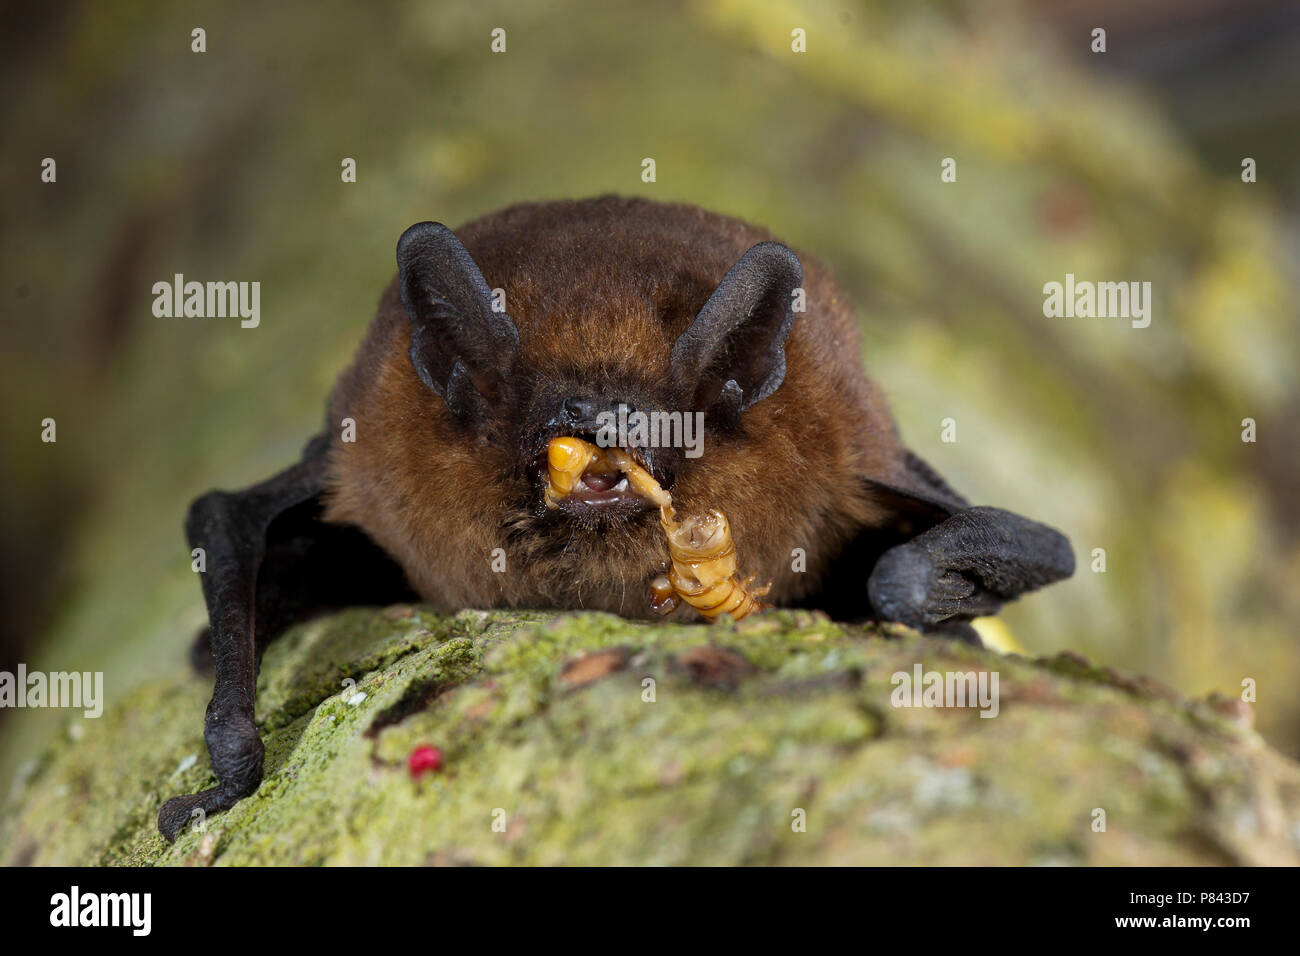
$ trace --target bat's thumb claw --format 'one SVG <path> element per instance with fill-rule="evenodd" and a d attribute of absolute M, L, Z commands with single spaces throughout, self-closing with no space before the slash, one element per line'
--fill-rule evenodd
<path fill-rule="evenodd" d="M 935 578 L 934 567 L 926 555 L 917 548 L 901 545 L 889 550 L 880 558 L 868 581 L 868 596 L 873 609 L 881 619 L 898 622 L 913 627 L 919 627 L 926 623 L 924 613 Z"/>

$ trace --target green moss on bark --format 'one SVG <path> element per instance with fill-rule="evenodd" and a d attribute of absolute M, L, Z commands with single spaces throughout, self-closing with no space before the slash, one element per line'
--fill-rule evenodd
<path fill-rule="evenodd" d="M 200 732 L 209 681 L 186 673 L 145 686 L 51 745 L 11 795 L 1 830 L 3 863 L 132 865 L 577 863 L 1104 864 L 1296 863 L 1300 818 L 1300 768 L 1270 749 L 1223 700 L 1191 703 L 1152 683 L 1094 668 L 1075 656 L 1034 661 L 923 638 L 900 629 L 861 629 L 795 611 L 764 614 L 732 626 L 649 625 L 598 614 L 463 613 L 450 617 L 401 607 L 349 611 L 297 628 L 268 649 L 259 683 L 259 718 L 267 748 L 265 780 L 256 795 L 166 844 L 153 827 L 162 800 L 213 784 Z M 998 671 L 1001 708 L 993 720 L 970 708 L 895 708 L 891 675 L 917 664 L 934 671 Z M 406 758 L 423 743 L 443 751 L 442 771 L 412 779 Z M 1097 808 L 1106 811 L 1106 832 L 1092 829 Z"/>

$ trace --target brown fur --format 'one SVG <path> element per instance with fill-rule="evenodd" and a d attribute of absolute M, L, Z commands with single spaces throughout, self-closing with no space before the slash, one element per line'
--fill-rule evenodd
<path fill-rule="evenodd" d="M 611 526 L 589 527 L 537 510 L 537 482 L 527 467 L 525 445 L 502 437 L 524 418 L 529 397 L 565 381 L 595 385 L 608 394 L 641 396 L 670 409 L 678 398 L 664 393 L 670 348 L 730 268 L 754 244 L 774 237 L 759 228 L 694 207 L 615 198 L 517 205 L 455 230 L 492 288 L 501 287 L 520 337 L 518 388 L 496 434 L 475 436 L 458 425 L 439 396 L 421 384 L 407 355 L 411 330 L 394 282 L 386 291 L 355 360 L 340 378 L 330 402 L 331 447 L 326 520 L 357 525 L 399 562 L 416 591 L 438 608 L 513 606 L 599 609 L 637 617 L 648 615 L 648 581 L 666 566 L 667 549 L 654 512 Z M 742 569 L 774 584 L 769 600 L 781 605 L 808 593 L 855 528 L 881 523 L 885 517 L 861 490 L 858 475 L 899 482 L 902 451 L 883 398 L 862 372 L 857 327 L 849 300 L 823 267 L 801 254 L 808 311 L 797 315 L 787 345 L 787 373 L 779 390 L 744 413 L 739 435 L 706 434 L 703 457 L 678 461 L 671 492 L 679 514 L 719 507 L 730 519 Z M 356 420 L 356 442 L 338 441 L 337 426 L 345 416 Z M 791 549 L 807 551 L 807 573 L 791 571 Z M 495 548 L 506 550 L 506 573 L 492 572 Z"/>

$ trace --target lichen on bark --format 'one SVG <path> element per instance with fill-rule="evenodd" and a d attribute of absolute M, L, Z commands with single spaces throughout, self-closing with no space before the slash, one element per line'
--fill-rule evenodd
<path fill-rule="evenodd" d="M 179 668 L 173 677 L 145 685 L 51 744 L 11 794 L 0 828 L 0 863 L 129 865 L 360 864 L 1120 864 L 1293 863 L 1300 861 L 1300 767 L 1271 749 L 1249 726 L 1249 705 L 1220 698 L 1192 702 L 1150 681 L 1126 677 L 1069 654 L 1037 661 L 923 637 L 902 629 L 842 625 L 808 612 L 769 612 L 735 624 L 663 626 L 586 613 L 465 612 L 449 617 L 402 605 L 381 611 L 353 609 L 300 626 L 270 646 L 259 679 L 258 715 L 267 747 L 264 781 L 256 794 L 166 844 L 153 827 L 158 806 L 167 797 L 213 784 L 200 729 L 210 681 Z M 981 719 L 978 708 L 895 708 L 893 674 L 923 670 L 999 673 L 998 715 Z M 421 744 L 441 750 L 442 770 L 413 778 L 406 759 Z"/>

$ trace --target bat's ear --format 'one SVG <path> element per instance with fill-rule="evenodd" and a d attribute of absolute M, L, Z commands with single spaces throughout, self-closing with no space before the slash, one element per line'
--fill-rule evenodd
<path fill-rule="evenodd" d="M 742 412 L 773 393 L 782 383 L 786 370 L 785 343 L 794 320 L 793 297 L 802 282 L 802 267 L 796 254 L 781 243 L 767 240 L 752 247 L 731 268 L 691 324 L 676 340 L 671 351 L 670 364 L 674 387 L 698 409 L 721 411 L 726 419 L 734 423 Z"/>
<path fill-rule="evenodd" d="M 411 323 L 410 360 L 421 381 L 442 397 L 455 416 L 468 421 L 485 411 L 485 405 L 498 403 L 508 389 L 509 377 L 519 346 L 518 331 L 508 313 L 494 310 L 492 292 L 477 265 L 451 230 L 437 222 L 420 222 L 407 229 L 398 240 L 397 253 L 400 298 Z"/>

